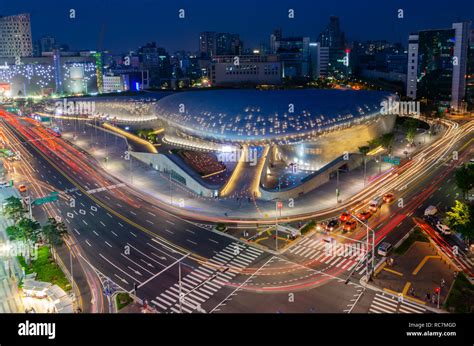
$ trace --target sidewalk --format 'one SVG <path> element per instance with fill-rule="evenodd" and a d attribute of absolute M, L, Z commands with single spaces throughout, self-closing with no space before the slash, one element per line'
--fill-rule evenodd
<path fill-rule="evenodd" d="M 128 148 L 126 141 L 122 138 L 91 127 L 84 124 L 77 125 L 75 132 L 73 122 L 62 121 L 61 129 L 64 138 L 83 150 L 91 154 L 106 171 L 117 178 L 139 190 L 165 203 L 184 208 L 189 211 L 213 217 L 246 218 L 273 218 L 275 213 L 275 201 L 255 201 L 244 198 L 205 198 L 198 196 L 175 182 L 171 182 L 167 176 L 132 158 L 132 162 L 125 160 L 124 156 Z M 293 208 L 288 207 L 286 202 L 281 213 L 282 217 L 312 212 L 337 206 L 336 195 L 336 178 L 295 200 Z M 364 188 L 363 179 L 363 166 L 348 173 L 341 173 L 339 182 L 340 200 L 345 201 Z M 394 154 L 405 159 L 405 150 L 408 157 L 423 147 L 420 143 L 427 145 L 439 137 L 419 133 L 415 138 L 416 147 L 406 147 L 405 143 L 395 143 Z M 369 161 L 367 165 L 367 183 L 392 168 L 392 164 Z M 74 140 L 74 132 L 78 138 Z M 108 161 L 104 160 L 107 155 Z"/>
<path fill-rule="evenodd" d="M 3 249 L 0 258 L 0 313 L 24 313 L 25 309 L 21 295 L 18 289 L 18 283 L 22 275 L 22 270 L 16 257 L 4 256 L 5 254 Z M 5 229 L 10 224 L 2 214 L 0 217 L 0 246 L 4 249 L 6 248 L 7 237 Z"/>

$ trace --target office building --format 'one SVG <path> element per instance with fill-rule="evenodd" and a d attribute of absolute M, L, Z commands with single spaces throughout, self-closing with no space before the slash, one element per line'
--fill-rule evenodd
<path fill-rule="evenodd" d="M 453 23 L 452 28 L 442 29 L 424 30 L 409 36 L 407 75 L 407 96 L 413 99 L 419 99 L 423 98 L 437 102 L 447 107 L 449 106 L 454 110 L 461 109 L 466 93 L 466 82 L 470 28 L 470 22 Z"/>
<path fill-rule="evenodd" d="M 29 14 L 20 14 L 18 15 L 0 17 L 0 57 L 10 57 L 14 58 L 29 57 L 33 55 L 33 47 L 32 43 L 30 17 Z"/>
<path fill-rule="evenodd" d="M 273 32 L 270 36 L 270 44 L 271 54 L 277 54 L 282 64 L 283 71 L 282 76 L 284 78 L 303 78 L 310 77 L 310 66 L 311 62 L 310 55 L 310 37 L 283 37 L 280 29 Z"/>

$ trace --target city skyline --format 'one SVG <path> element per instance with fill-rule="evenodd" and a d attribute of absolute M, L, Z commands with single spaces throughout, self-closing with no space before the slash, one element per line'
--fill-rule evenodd
<path fill-rule="evenodd" d="M 8 3 L 0 4 L 0 15 L 6 16 L 25 12 L 31 15 L 33 40 L 37 40 L 43 36 L 51 35 L 59 41 L 70 45 L 71 50 L 108 50 L 118 53 L 134 50 L 148 42 L 153 42 L 171 52 L 182 50 L 194 52 L 198 50 L 199 33 L 206 31 L 229 32 L 239 34 L 244 43 L 244 48 L 256 48 L 262 43 L 268 44 L 270 33 L 277 28 L 281 28 L 286 36 L 309 36 L 312 41 L 317 41 L 319 35 L 326 26 L 331 15 L 339 16 L 342 30 L 345 34 L 348 41 L 386 40 L 390 42 L 399 42 L 406 46 L 408 34 L 421 29 L 445 27 L 456 21 L 472 20 L 472 18 L 460 18 L 459 13 L 447 4 L 432 4 L 426 1 L 410 4 L 364 4 L 346 2 L 346 6 L 305 2 L 293 4 L 289 1 L 282 1 L 268 9 L 269 1 L 259 2 L 251 13 L 244 10 L 249 6 L 243 6 L 226 11 L 226 5 L 208 1 L 194 3 L 187 1 L 171 4 L 158 1 L 141 0 L 129 7 L 125 1 L 112 2 L 105 0 L 93 5 L 95 10 L 91 11 L 91 1 L 85 1 L 80 4 L 66 3 L 59 4 L 49 1 L 38 3 L 28 0 L 19 5 Z M 458 5 L 466 9 L 465 13 L 474 13 L 474 4 L 469 1 L 461 1 Z M 287 14 L 289 8 L 294 9 L 295 19 L 289 19 Z M 181 8 L 185 10 L 185 19 L 178 19 L 178 12 Z M 69 19 L 69 10 L 74 8 L 76 18 Z M 398 9 L 403 9 L 403 19 L 398 18 Z M 55 17 L 57 21 L 45 20 L 46 15 Z M 353 17 L 354 10 L 362 14 Z M 209 24 L 209 17 L 217 19 Z M 75 35 L 79 30 L 83 35 Z M 143 7 L 151 10 L 142 11 Z M 116 9 L 113 5 L 120 4 Z"/>

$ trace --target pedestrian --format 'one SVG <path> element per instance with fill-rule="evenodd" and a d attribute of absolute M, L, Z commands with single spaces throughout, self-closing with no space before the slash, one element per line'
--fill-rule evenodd
<path fill-rule="evenodd" d="M 432 304 L 436 304 L 435 303 L 436 298 L 434 294 L 431 296 L 431 300 Z"/>
<path fill-rule="evenodd" d="M 425 298 L 428 302 L 431 300 L 431 297 L 429 292 L 427 292 Z"/>

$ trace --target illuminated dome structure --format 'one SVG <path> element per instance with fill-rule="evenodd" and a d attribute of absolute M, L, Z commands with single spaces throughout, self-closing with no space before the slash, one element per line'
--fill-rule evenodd
<path fill-rule="evenodd" d="M 157 117 L 165 123 L 165 127 L 174 130 L 174 134 L 180 136 L 188 135 L 207 140 L 228 143 L 251 143 L 256 144 L 266 142 L 285 144 L 307 141 L 324 133 L 364 123 L 372 122 L 380 117 L 381 103 L 397 96 L 386 92 L 371 91 L 303 89 L 305 90 L 296 90 L 273 90 L 269 91 L 249 90 L 221 90 L 182 92 L 161 98 L 154 106 Z"/>

